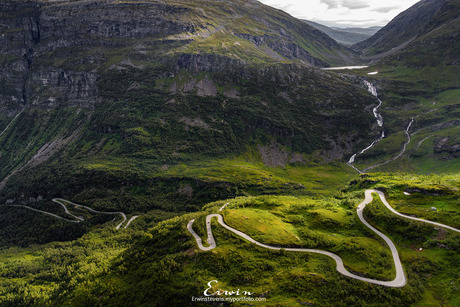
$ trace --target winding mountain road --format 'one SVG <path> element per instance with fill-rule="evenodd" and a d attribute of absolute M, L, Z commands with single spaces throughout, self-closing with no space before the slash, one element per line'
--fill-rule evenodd
<path fill-rule="evenodd" d="M 95 210 L 89 207 L 83 205 L 77 204 L 67 200 L 60 198 L 53 198 L 52 201 L 62 206 L 66 214 L 67 214 L 74 218 L 74 220 L 67 219 L 53 213 L 37 209 L 24 205 L 3 205 L 10 207 L 19 207 L 26 208 L 31 210 L 52 216 L 56 218 L 70 222 L 77 223 L 84 221 L 83 217 L 72 214 L 67 208 L 66 203 L 73 205 L 76 208 L 83 208 L 91 212 L 101 214 L 109 214 L 111 215 L 116 214 L 120 215 L 123 219 L 116 227 L 116 230 L 119 230 L 120 228 L 127 220 L 126 214 L 122 212 L 107 212 Z M 123 228 L 127 228 L 133 220 L 140 216 L 132 216 Z"/>
<path fill-rule="evenodd" d="M 66 202 L 72 205 L 77 208 L 85 208 L 85 209 L 94 213 L 107 214 L 120 214 L 123 219 L 123 221 L 119 224 L 116 227 L 117 230 L 124 224 L 127 219 L 125 213 L 121 212 L 106 212 L 95 210 L 89 207 L 83 205 L 77 204 L 67 200 L 59 198 L 54 198 L 53 201 L 59 203 L 65 207 L 65 205 L 61 202 Z"/>
<path fill-rule="evenodd" d="M 402 214 L 398 212 L 390 206 L 385 197 L 383 192 L 376 190 L 371 190 L 366 190 L 366 198 L 368 191 L 371 193 L 373 192 L 378 194 L 383 204 L 393 213 L 399 216 L 416 221 L 422 222 L 437 226 L 448 229 L 455 232 L 460 233 L 460 230 L 450 226 L 444 224 L 431 221 L 413 217 Z"/>
<path fill-rule="evenodd" d="M 76 216 L 69 212 L 69 210 L 68 210 L 66 205 L 59 200 L 57 199 L 52 199 L 52 201 L 62 206 L 66 214 L 70 215 L 71 216 L 77 220 L 82 221 L 84 220 L 84 218 L 79 216 Z"/>
<path fill-rule="evenodd" d="M 132 216 L 128 221 L 124 227 L 125 228 L 127 228 L 130 224 L 131 222 L 135 220 L 135 219 L 139 217 L 137 214 L 136 216 Z"/>
<path fill-rule="evenodd" d="M 220 225 L 244 239 L 261 247 L 273 250 L 282 250 L 296 252 L 304 252 L 315 253 L 325 255 L 334 259 L 336 263 L 336 270 L 343 275 L 355 279 L 374 284 L 390 287 L 402 287 L 408 282 L 404 272 L 396 247 L 392 241 L 385 235 L 370 225 L 363 217 L 363 209 L 373 200 L 372 193 L 377 193 L 385 206 L 392 212 L 400 216 L 414 220 L 431 224 L 452 230 L 460 234 L 460 230 L 446 225 L 421 219 L 410 217 L 399 213 L 392 208 L 385 199 L 383 192 L 369 189 L 365 191 L 365 199 L 357 206 L 357 213 L 359 218 L 363 224 L 374 232 L 384 240 L 390 248 L 392 255 L 396 271 L 396 276 L 394 280 L 390 281 L 384 281 L 367 278 L 349 272 L 344 266 L 342 259 L 336 254 L 326 251 L 314 249 L 296 248 L 283 248 L 267 245 L 259 242 L 253 239 L 244 233 L 229 226 L 223 220 L 222 214 L 210 214 L 206 216 L 206 224 L 208 237 L 207 242 L 210 245 L 206 247 L 202 245 L 202 240 L 193 229 L 194 218 L 189 222 L 187 226 L 188 231 L 192 234 L 195 239 L 200 250 L 207 251 L 216 248 L 216 243 L 212 233 L 211 224 L 212 218 L 216 217 Z"/>

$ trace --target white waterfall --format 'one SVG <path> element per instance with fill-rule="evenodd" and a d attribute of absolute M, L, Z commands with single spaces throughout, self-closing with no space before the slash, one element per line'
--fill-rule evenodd
<path fill-rule="evenodd" d="M 376 97 L 378 96 L 377 91 L 374 85 L 366 80 L 364 80 L 364 82 L 368 88 L 368 90 L 372 95 Z"/>
<path fill-rule="evenodd" d="M 379 103 L 377 107 L 373 108 L 373 112 L 374 116 L 376 119 L 379 126 L 382 127 L 383 125 L 383 117 L 378 113 L 378 109 L 382 104 L 382 102 L 379 98 L 378 100 L 378 95 L 377 90 L 374 85 L 366 80 L 364 80 L 364 84 L 365 83 L 367 87 L 369 92 L 374 96 L 376 97 Z"/>
<path fill-rule="evenodd" d="M 376 97 L 379 103 L 376 107 L 373 108 L 373 113 L 379 127 L 383 127 L 384 122 L 382 117 L 380 113 L 378 113 L 378 109 L 382 104 L 382 100 L 378 99 L 378 95 L 377 90 L 374 85 L 366 80 L 364 80 L 365 85 L 366 85 L 368 90 L 372 95 Z M 351 164 L 355 162 L 356 156 L 363 153 L 371 148 L 379 141 L 385 137 L 385 134 L 383 128 L 378 139 L 374 141 L 370 144 L 370 145 L 359 152 L 350 157 L 348 163 L 351 167 L 352 166 Z"/>

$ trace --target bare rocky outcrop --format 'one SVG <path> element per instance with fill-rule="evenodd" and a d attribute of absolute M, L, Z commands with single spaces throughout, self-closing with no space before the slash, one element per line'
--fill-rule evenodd
<path fill-rule="evenodd" d="M 290 36 L 286 33 L 284 33 L 285 37 L 285 40 L 275 40 L 268 35 L 256 36 L 244 33 L 237 33 L 236 35 L 241 38 L 251 41 L 255 45 L 261 48 L 265 46 L 269 48 L 273 53 L 277 54 L 277 57 L 291 59 L 301 59 L 306 63 L 310 63 L 314 65 L 321 66 L 328 66 L 328 64 L 321 60 L 312 56 L 310 53 L 303 49 L 297 44 L 292 41 L 296 38 Z"/>
<path fill-rule="evenodd" d="M 233 88 L 228 89 L 224 91 L 223 95 L 229 98 L 240 99 L 240 93 L 237 89 L 232 87 Z"/>
<path fill-rule="evenodd" d="M 217 96 L 217 88 L 214 82 L 208 78 L 206 74 L 205 78 L 197 82 L 196 86 L 197 88 L 197 95 L 202 97 L 205 96 L 213 96 L 213 97 Z"/>
<path fill-rule="evenodd" d="M 65 146 L 75 140 L 78 135 L 78 129 L 73 134 L 67 137 L 59 137 L 54 140 L 43 145 L 38 151 L 21 169 L 27 167 L 34 167 L 45 162 L 49 159 L 56 153 Z"/>
<path fill-rule="evenodd" d="M 33 105 L 51 108 L 62 106 L 75 106 L 92 108 L 98 99 L 98 92 L 97 83 L 98 75 L 91 72 L 81 72 L 67 71 L 62 69 L 46 68 L 41 68 L 40 70 L 31 74 L 29 85 L 30 104 Z"/>
<path fill-rule="evenodd" d="M 183 185 L 178 189 L 178 193 L 181 194 L 186 195 L 188 199 L 192 198 L 194 192 L 193 187 L 189 184 L 185 184 L 187 185 Z"/>
<path fill-rule="evenodd" d="M 305 163 L 304 155 L 297 153 L 291 153 L 287 151 L 284 147 L 278 144 L 272 142 L 268 145 L 263 146 L 259 145 L 257 146 L 260 155 L 263 162 L 266 166 L 275 167 L 285 167 L 289 163 Z"/>
<path fill-rule="evenodd" d="M 198 73 L 202 71 L 209 72 L 220 72 L 225 70 L 229 72 L 233 72 L 237 71 L 248 63 L 241 60 L 231 58 L 216 54 L 180 54 L 177 59 L 177 71 L 183 69 L 194 74 Z"/>
<path fill-rule="evenodd" d="M 92 108 L 97 101 L 98 92 L 97 87 L 98 74 L 87 70 L 84 65 L 101 63 L 107 60 L 102 56 L 95 54 L 83 55 L 80 60 L 75 59 L 75 63 L 84 69 L 78 70 L 59 67 L 76 52 L 95 47 L 119 47 L 129 44 L 129 39 L 139 39 L 147 37 L 164 36 L 185 32 L 195 32 L 194 26 L 189 22 L 169 17 L 188 14 L 189 8 L 157 2 L 126 3 L 118 1 L 16 1 L 0 1 L 0 72 L 0 110 L 13 116 L 28 104 L 42 107 L 79 106 Z M 143 65 L 134 65 L 130 59 L 124 59 L 115 67 L 143 69 Z M 50 55 L 54 52 L 63 53 L 63 61 L 53 62 L 59 58 Z"/>

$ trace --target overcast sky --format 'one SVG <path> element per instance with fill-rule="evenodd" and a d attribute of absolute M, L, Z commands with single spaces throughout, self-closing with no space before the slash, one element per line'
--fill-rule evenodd
<path fill-rule="evenodd" d="M 419 1 L 420 0 L 258 0 L 263 3 L 287 12 L 293 16 L 302 19 L 306 19 L 330 26 L 346 27 L 355 26 L 361 27 L 378 26 L 384 26 L 397 15 Z"/>

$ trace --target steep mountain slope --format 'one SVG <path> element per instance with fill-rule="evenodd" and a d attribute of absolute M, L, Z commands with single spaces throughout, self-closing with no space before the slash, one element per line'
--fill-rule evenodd
<path fill-rule="evenodd" d="M 460 66 L 459 56 L 460 52 L 460 41 L 458 37 L 458 30 L 460 26 L 460 4 L 458 1 L 446 0 L 434 16 L 429 21 L 414 41 L 410 43 L 399 53 L 395 54 L 393 58 L 401 63 L 411 67 L 432 66 L 444 65 L 453 66 Z"/>
<path fill-rule="evenodd" d="M 322 31 L 335 40 L 343 45 L 350 46 L 365 40 L 369 38 L 377 32 L 381 27 L 357 28 L 346 28 L 328 27 L 318 23 L 307 20 L 302 20 L 312 26 Z"/>
<path fill-rule="evenodd" d="M 445 4 L 447 0 L 422 0 L 397 16 L 388 24 L 370 38 L 352 46 L 353 49 L 364 52 L 362 53 L 373 55 L 388 51 L 405 45 L 422 34 L 427 32 L 425 28 L 431 20 Z"/>
<path fill-rule="evenodd" d="M 228 159 L 244 156 L 250 162 L 270 167 L 337 160 L 367 141 L 374 126 L 371 109 L 375 103 L 359 78 L 340 76 L 315 69 L 313 65 L 325 66 L 343 61 L 342 55 L 348 51 L 323 33 L 282 12 L 252 1 L 151 1 L 38 1 L 34 2 L 12 1 L 1 2 L 1 92 L 2 124 L 0 169 L 3 200 L 26 202 L 30 199 L 74 196 L 76 200 L 100 208 L 124 208 L 131 212 L 159 208 L 165 210 L 194 210 L 206 201 L 242 193 L 242 187 L 255 193 L 286 189 L 294 191 L 299 184 L 286 179 L 262 185 L 252 179 L 238 179 L 233 173 L 246 172 L 244 167 L 232 167 L 228 173 L 208 174 L 199 163 L 214 161 L 211 168 Z M 176 171 L 182 163 L 193 169 L 188 176 Z"/>

